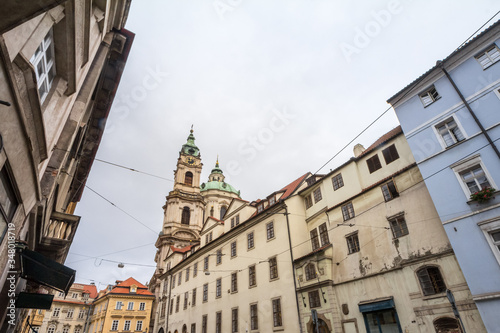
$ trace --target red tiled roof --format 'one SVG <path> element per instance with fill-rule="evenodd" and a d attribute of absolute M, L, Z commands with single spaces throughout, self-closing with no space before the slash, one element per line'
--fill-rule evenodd
<path fill-rule="evenodd" d="M 181 253 L 185 253 L 189 251 L 194 245 L 191 245 L 187 246 L 183 248 L 177 248 L 173 246 L 170 246 L 170 247 L 173 252 Z"/>
<path fill-rule="evenodd" d="M 358 156 L 358 158 L 362 156 L 367 154 L 382 144 L 396 136 L 402 133 L 401 125 L 396 127 L 385 134 L 383 135 Z"/>
<path fill-rule="evenodd" d="M 112 289 L 110 293 L 117 294 L 131 294 L 130 292 L 130 291 L 129 287 L 116 287 Z M 132 294 L 137 295 L 153 295 L 149 290 L 145 289 L 140 289 L 138 288 L 136 292 L 137 293 L 132 293 Z"/>
<path fill-rule="evenodd" d="M 139 288 L 148 288 L 133 278 L 131 277 L 124 281 L 119 283 L 116 287 L 130 287 L 131 285 L 135 285 Z"/>
<path fill-rule="evenodd" d="M 279 191 L 284 191 L 285 193 L 281 196 L 280 200 L 283 200 L 290 196 L 302 182 L 307 176 L 310 173 L 307 173 L 305 174 L 283 188 Z"/>
<path fill-rule="evenodd" d="M 209 216 L 209 218 L 214 220 L 220 223 L 224 224 L 224 221 L 218 219 L 212 216 Z"/>
<path fill-rule="evenodd" d="M 96 298 L 98 294 L 97 289 L 95 285 L 84 285 L 84 293 L 89 293 L 89 297 L 92 298 Z"/>

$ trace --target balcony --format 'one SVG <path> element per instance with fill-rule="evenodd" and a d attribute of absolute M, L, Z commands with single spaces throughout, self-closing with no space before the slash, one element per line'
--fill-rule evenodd
<path fill-rule="evenodd" d="M 61 263 L 65 260 L 80 220 L 79 216 L 57 212 L 52 212 L 49 219 L 45 219 L 42 229 L 39 245 L 37 250 L 49 258 Z"/>

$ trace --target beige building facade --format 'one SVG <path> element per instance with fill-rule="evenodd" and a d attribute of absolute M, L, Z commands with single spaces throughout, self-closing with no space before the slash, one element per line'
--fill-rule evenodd
<path fill-rule="evenodd" d="M 45 311 L 42 323 L 37 333 L 85 333 L 89 319 L 92 301 L 97 297 L 97 290 L 96 286 L 92 284 L 88 285 L 84 284 L 74 283 L 66 296 L 63 292 L 56 293 L 50 310 Z"/>
<path fill-rule="evenodd" d="M 156 259 L 159 268 L 152 279 L 157 303 L 152 329 L 155 333 L 196 332 L 344 332 L 428 332 L 451 333 L 460 332 L 460 322 L 456 319 L 447 294 L 448 289 L 454 296 L 461 321 L 467 331 L 485 332 L 483 324 L 421 176 L 405 139 L 399 127 L 387 133 L 366 149 L 360 145 L 355 146 L 354 157 L 326 175 L 305 174 L 283 188 L 261 199 L 250 202 L 218 192 L 221 202 L 230 201 L 222 216 L 206 204 L 204 223 L 194 222 L 200 232 L 188 243 L 176 243 L 169 233 L 159 236 L 171 241 L 158 251 Z M 218 176 L 217 165 L 208 180 Z M 205 201 L 203 184 L 199 192 Z M 169 232 L 175 234 L 175 227 Z"/>
<path fill-rule="evenodd" d="M 34 299 L 48 293 L 40 285 L 67 292 L 74 280 L 74 269 L 63 266 L 81 217 L 74 215 L 75 205 L 80 199 L 104 130 L 104 126 L 135 35 L 124 28 L 130 5 L 130 0 L 92 1 L 77 0 L 49 1 L 22 1 L 7 0 L 2 2 L 0 17 L 0 252 L 5 255 L 0 256 L 0 331 L 13 330 L 17 322 L 22 322 L 27 310 L 21 309 L 40 305 Z M 64 281 L 53 278 L 55 273 L 65 275 Z M 26 291 L 20 304 L 19 295 L 21 291 Z M 13 269 L 23 274 L 12 274 Z M 11 296 L 14 292 L 17 301 Z"/>

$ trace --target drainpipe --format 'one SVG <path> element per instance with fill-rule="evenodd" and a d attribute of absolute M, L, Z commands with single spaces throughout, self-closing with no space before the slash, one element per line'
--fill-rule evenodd
<path fill-rule="evenodd" d="M 462 101 L 467 108 L 477 124 L 489 143 L 490 144 L 497 155 L 500 160 L 500 153 L 498 149 L 493 142 L 485 129 L 471 108 L 469 104 L 464 97 L 449 74 L 444 67 L 444 63 L 441 61 L 437 61 L 437 65 L 444 73 L 452 85 Z"/>
<path fill-rule="evenodd" d="M 288 215 L 289 215 L 286 204 L 284 204 L 285 212 L 284 214 L 286 218 L 288 235 L 290 254 L 292 269 L 294 285 L 294 290 L 296 303 L 298 319 L 299 324 L 300 332 L 301 333 L 303 332 L 301 320 L 300 310 L 297 295 L 297 288 L 295 271 L 293 254 L 292 251 L 292 246 L 291 239 L 289 222 Z"/>

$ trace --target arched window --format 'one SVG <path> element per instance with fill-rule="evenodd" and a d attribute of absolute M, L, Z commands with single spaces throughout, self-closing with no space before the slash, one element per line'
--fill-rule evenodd
<path fill-rule="evenodd" d="M 187 326 L 184 324 L 182 328 L 182 333 L 188 333 L 187 330 Z"/>
<path fill-rule="evenodd" d="M 210 216 L 212 216 L 213 218 L 214 214 L 214 208 L 212 205 L 210 212 Z"/>
<path fill-rule="evenodd" d="M 184 207 L 182 213 L 181 224 L 185 224 L 189 225 L 190 217 L 190 210 L 188 206 Z"/>
<path fill-rule="evenodd" d="M 188 171 L 187 173 L 186 171 L 184 183 L 187 185 L 192 185 L 193 179 L 193 175 L 192 173 Z"/>
<path fill-rule="evenodd" d="M 227 207 L 226 206 L 222 206 L 220 210 L 220 220 L 223 220 L 223 216 L 224 216 L 227 210 Z"/>
<path fill-rule="evenodd" d="M 305 273 L 306 279 L 307 281 L 313 279 L 317 278 L 315 265 L 312 263 L 310 263 L 306 265 L 305 269 Z"/>
<path fill-rule="evenodd" d="M 428 266 L 421 269 L 417 271 L 417 276 L 419 280 L 424 296 L 432 295 L 440 293 L 446 291 L 446 286 L 443 279 L 438 267 Z"/>
<path fill-rule="evenodd" d="M 458 322 L 455 318 L 445 317 L 444 318 L 440 318 L 434 321 L 434 326 L 436 333 L 461 333 Z"/>

